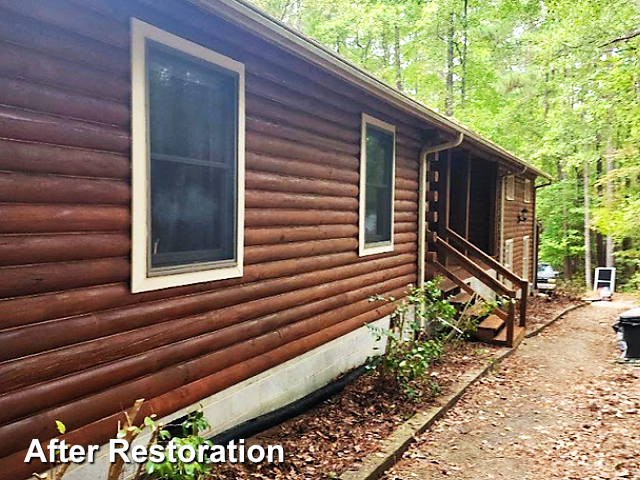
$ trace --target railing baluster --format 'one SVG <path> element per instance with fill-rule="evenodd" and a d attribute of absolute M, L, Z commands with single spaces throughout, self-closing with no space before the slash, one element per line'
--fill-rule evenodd
<path fill-rule="evenodd" d="M 507 345 L 512 348 L 514 344 L 515 322 L 515 305 L 513 302 L 509 302 L 507 310 L 508 310 L 507 329 Z"/>

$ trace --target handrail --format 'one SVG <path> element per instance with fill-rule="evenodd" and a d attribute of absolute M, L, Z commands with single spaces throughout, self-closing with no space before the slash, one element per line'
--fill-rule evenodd
<path fill-rule="evenodd" d="M 528 282 L 509 270 L 500 263 L 463 237 L 448 227 L 446 227 L 445 232 L 447 235 L 452 237 L 463 245 L 466 249 L 471 251 L 474 255 L 494 269 L 501 275 L 520 286 L 525 282 Z"/>
<path fill-rule="evenodd" d="M 468 258 L 444 240 L 438 238 L 438 246 L 443 247 L 447 253 L 452 254 L 459 261 L 484 283 L 489 286 L 494 290 L 498 290 L 510 297 L 515 297 L 515 292 L 501 282 L 490 275 L 479 265 Z"/>
<path fill-rule="evenodd" d="M 462 244 L 465 249 L 473 254 L 490 267 L 494 269 L 500 274 L 519 286 L 521 292 L 519 306 L 519 315 L 520 319 L 519 324 L 523 328 L 526 324 L 526 315 L 528 288 L 529 284 L 528 280 L 521 278 L 509 270 L 500 263 L 463 237 L 448 227 L 444 227 L 445 235 L 453 238 L 457 241 Z M 453 254 L 464 262 L 468 261 L 477 267 L 481 269 L 482 273 L 486 275 L 486 271 L 472 262 L 450 245 L 441 240 L 439 244 L 445 244 L 453 250 Z M 508 297 L 515 298 L 515 292 L 507 293 Z M 496 280 L 496 282 L 506 288 L 502 283 Z M 472 273 L 477 275 L 477 271 Z M 508 313 L 511 315 L 512 310 Z"/>
<path fill-rule="evenodd" d="M 437 270 L 456 284 L 463 290 L 469 294 L 473 295 L 477 293 L 463 280 L 457 275 L 450 270 L 439 262 L 435 261 L 433 264 Z M 508 320 L 508 313 L 497 307 L 492 312 L 502 319 L 506 321 Z"/>

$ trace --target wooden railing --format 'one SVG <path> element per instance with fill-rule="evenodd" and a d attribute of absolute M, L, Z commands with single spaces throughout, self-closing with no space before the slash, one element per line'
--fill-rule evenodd
<path fill-rule="evenodd" d="M 521 292 L 518 304 L 519 324 L 523 328 L 526 324 L 526 306 L 528 291 L 528 281 L 519 277 L 494 259 L 454 231 L 446 227 L 443 233 L 447 238 L 438 237 L 437 244 L 446 258 L 447 254 L 452 257 L 454 261 L 499 295 L 516 300 L 518 288 Z M 508 303 L 506 310 L 496 309 L 495 313 L 506 321 L 507 335 L 507 345 L 513 345 L 515 332 L 516 310 L 514 303 Z M 439 262 L 435 262 L 435 267 L 444 275 L 468 293 L 472 293 L 471 287 L 444 265 Z M 504 278 L 516 285 L 517 289 L 510 287 L 487 273 L 486 267 L 493 269 Z M 473 257 L 483 263 L 485 267 L 468 257 Z M 459 245 L 460 249 L 452 246 L 453 241 Z"/>

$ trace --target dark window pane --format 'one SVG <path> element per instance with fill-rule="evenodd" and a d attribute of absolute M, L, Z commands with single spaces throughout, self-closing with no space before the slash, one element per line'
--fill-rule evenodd
<path fill-rule="evenodd" d="M 235 259 L 237 124 L 238 75 L 150 42 L 148 50 L 149 116 L 151 167 L 151 233 L 150 237 L 151 267 L 166 267 Z"/>
<path fill-rule="evenodd" d="M 392 227 L 391 223 L 392 203 L 392 181 L 393 171 L 394 137 L 393 133 L 367 125 L 366 130 L 366 184 L 365 225 L 365 243 L 391 242 Z"/>

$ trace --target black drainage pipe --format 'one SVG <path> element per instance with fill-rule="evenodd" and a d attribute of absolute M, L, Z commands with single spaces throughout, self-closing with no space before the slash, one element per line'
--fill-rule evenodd
<path fill-rule="evenodd" d="M 340 393 L 347 385 L 361 376 L 368 370 L 367 365 L 363 365 L 351 371 L 321 388 L 293 402 L 268 413 L 242 423 L 210 438 L 213 443 L 217 445 L 226 445 L 234 440 L 245 439 L 267 430 L 301 414 L 309 410 L 318 404 Z"/>

